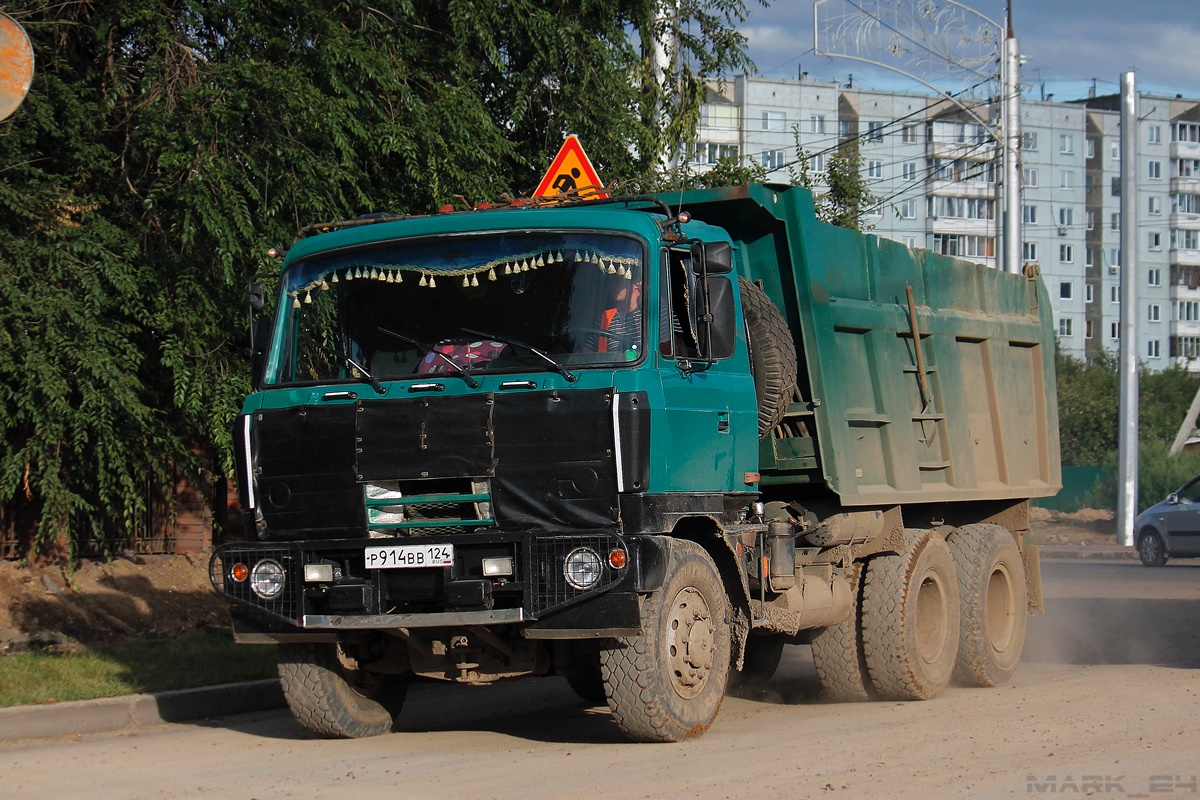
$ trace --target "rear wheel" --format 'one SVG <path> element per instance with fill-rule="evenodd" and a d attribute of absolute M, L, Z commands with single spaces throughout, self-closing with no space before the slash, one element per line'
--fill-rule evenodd
<path fill-rule="evenodd" d="M 883 700 L 926 700 L 938 696 L 949 682 L 955 665 L 960 619 L 958 588 L 954 561 L 946 542 L 933 531 L 909 529 L 905 531 L 905 547 L 899 554 L 874 557 L 868 564 L 863 588 L 863 651 L 871 682 Z"/>
<path fill-rule="evenodd" d="M 1138 551 L 1141 562 L 1147 567 L 1160 567 L 1165 565 L 1168 559 L 1167 550 L 1160 535 L 1156 531 L 1150 530 L 1142 533 L 1138 543 Z"/>
<path fill-rule="evenodd" d="M 1028 609 L 1026 579 L 1023 560 L 1015 539 L 1007 529 L 997 525 L 966 525 L 954 532 L 949 539 L 949 546 L 955 562 L 960 594 L 961 624 L 955 678 L 960 683 L 970 686 L 994 686 L 1007 682 L 1017 667 L 1025 638 Z"/>
<path fill-rule="evenodd" d="M 614 721 L 630 740 L 650 742 L 676 742 L 704 732 L 714 722 L 725 693 L 730 667 L 730 610 L 720 577 L 710 556 L 699 545 L 681 540 L 671 540 L 666 580 L 661 589 L 643 598 L 641 611 L 643 636 L 614 638 L 601 653 L 601 671 Z"/>
<path fill-rule="evenodd" d="M 862 578 L 865 566 L 862 562 L 857 562 L 850 580 L 854 600 L 853 613 L 839 624 L 822 629 L 813 634 L 811 641 L 814 665 L 826 698 L 838 702 L 860 702 L 870 699 L 870 680 L 863 653 L 861 623 Z"/>
<path fill-rule="evenodd" d="M 391 731 L 405 699 L 408 686 L 408 677 L 375 673 L 360 669 L 357 663 L 340 645 L 328 643 L 291 643 L 279 645 L 277 657 L 278 672 L 287 703 L 299 723 L 312 734 L 325 738 L 361 738 L 379 735 Z"/>

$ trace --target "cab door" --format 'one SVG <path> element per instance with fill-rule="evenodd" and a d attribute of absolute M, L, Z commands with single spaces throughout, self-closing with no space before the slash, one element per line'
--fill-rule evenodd
<path fill-rule="evenodd" d="M 702 349 L 694 309 L 701 286 L 693 268 L 693 256 L 689 248 L 664 248 L 659 275 L 659 307 L 657 360 L 663 401 L 656 444 L 665 459 L 656 463 L 657 473 L 651 483 L 663 491 L 709 492 L 746 491 L 746 473 L 757 471 L 757 415 L 753 382 L 750 374 L 744 335 L 738 332 L 711 361 L 701 359 Z M 735 304 L 732 313 L 735 320 L 741 320 L 729 274 L 709 276 L 710 294 L 720 302 Z"/>

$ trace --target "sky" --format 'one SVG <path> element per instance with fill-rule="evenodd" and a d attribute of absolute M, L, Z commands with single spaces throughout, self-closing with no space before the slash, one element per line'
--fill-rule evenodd
<path fill-rule="evenodd" d="M 1024 61 L 1021 76 L 1026 98 L 1039 99 L 1052 94 L 1057 101 L 1083 98 L 1094 81 L 1098 95 L 1119 93 L 1121 72 L 1135 71 L 1138 92 L 1168 94 L 1200 99 L 1200 4 L 1195 0 L 1012 0 L 1014 27 Z M 813 0 L 775 0 L 765 9 L 755 0 L 746 0 L 751 15 L 742 27 L 760 76 L 794 78 L 803 70 L 814 80 L 847 82 L 852 73 L 856 87 L 924 91 L 922 86 L 911 79 L 852 60 L 817 56 L 813 51 Z M 1000 0 L 964 0 L 960 3 L 999 23 L 1005 16 L 1005 3 Z M 825 7 L 879 6 L 884 0 L 827 0 Z M 911 8 L 922 1 L 945 7 L 945 0 L 890 0 L 889 5 Z M 963 88 L 960 82 L 938 86 L 949 91 Z"/>

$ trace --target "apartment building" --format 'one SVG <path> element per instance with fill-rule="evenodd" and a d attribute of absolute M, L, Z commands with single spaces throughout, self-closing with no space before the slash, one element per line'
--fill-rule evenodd
<path fill-rule="evenodd" d="M 863 172 L 877 201 L 864 221 L 874 234 L 996 267 L 1002 210 L 1001 154 L 987 127 L 999 112 L 987 96 L 957 98 L 957 103 L 927 94 L 880 91 L 807 80 L 742 77 L 709 92 L 691 164 L 701 171 L 725 156 L 763 165 L 771 180 L 788 181 L 797 168 L 798 143 L 815 174 L 823 171 L 828 153 L 853 139 L 859 141 Z M 1039 267 L 1054 306 L 1056 328 L 1064 352 L 1087 360 L 1118 346 L 1120 307 L 1120 124 L 1119 97 L 1107 96 L 1064 102 L 1024 100 L 1022 106 L 1022 235 L 1024 260 Z M 1151 370 L 1179 363 L 1200 372 L 1200 101 L 1142 94 L 1139 108 L 1137 204 L 1138 357 Z"/>

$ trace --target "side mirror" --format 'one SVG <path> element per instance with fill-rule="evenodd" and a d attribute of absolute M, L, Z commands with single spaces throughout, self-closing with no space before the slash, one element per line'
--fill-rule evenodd
<path fill-rule="evenodd" d="M 251 328 L 251 342 L 250 375 L 252 389 L 257 390 L 261 387 L 266 367 L 270 341 L 275 319 L 269 315 L 256 319 Z"/>
<path fill-rule="evenodd" d="M 1179 497 L 1177 493 L 1171 493 L 1166 497 L 1166 502 L 1170 504 L 1179 504 Z"/>
<path fill-rule="evenodd" d="M 265 292 L 261 283 L 253 282 L 247 285 L 244 296 L 244 306 L 251 315 L 261 312 L 265 305 Z"/>
<path fill-rule="evenodd" d="M 733 264 L 732 247 L 728 242 L 699 242 L 691 247 L 691 257 L 693 271 L 699 276 L 706 269 L 708 275 L 722 275 L 731 273 Z"/>
<path fill-rule="evenodd" d="M 715 277 L 708 280 L 708 318 L 698 314 L 697 329 L 702 358 L 714 361 L 729 358 L 733 355 L 735 345 L 736 329 L 734 302 L 734 295 L 731 281 L 726 277 Z"/>

